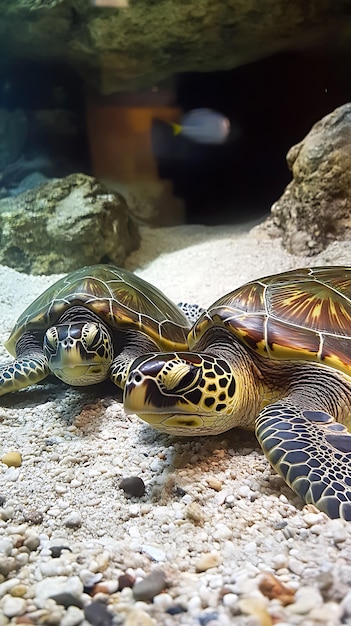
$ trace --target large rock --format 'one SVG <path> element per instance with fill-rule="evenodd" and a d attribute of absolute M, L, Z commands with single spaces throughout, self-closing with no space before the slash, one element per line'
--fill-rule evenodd
<path fill-rule="evenodd" d="M 74 174 L 65 178 L 51 181 L 17 196 L 0 200 L 0 263 L 24 272 L 36 274 L 65 273 L 87 264 L 102 262 L 111 262 L 117 265 L 122 265 L 127 255 L 139 245 L 138 231 L 128 215 L 127 206 L 123 197 L 108 190 L 93 178 L 82 174 Z"/>
<path fill-rule="evenodd" d="M 21 60 L 48 63 L 68 64 L 79 72 L 87 83 L 103 94 L 127 90 L 147 89 L 178 72 L 226 70 L 269 56 L 278 51 L 300 49 L 317 43 L 349 41 L 350 27 L 346 4 L 337 0 L 253 0 L 129 0 L 129 7 L 121 9 L 94 7 L 90 0 L 1 0 L 0 5 L 0 58 L 6 70 L 12 60 L 16 63 Z M 28 89 L 36 89 L 32 81 Z"/>
<path fill-rule="evenodd" d="M 272 236 L 282 236 L 283 244 L 289 252 L 296 254 L 305 254 L 312 255 L 321 251 L 334 239 L 351 238 L 351 104 L 345 104 L 326 116 L 312 127 L 311 131 L 301 142 L 290 149 L 287 156 L 288 165 L 294 178 L 281 197 L 272 207 L 270 216 L 262 227 L 266 231 Z"/>

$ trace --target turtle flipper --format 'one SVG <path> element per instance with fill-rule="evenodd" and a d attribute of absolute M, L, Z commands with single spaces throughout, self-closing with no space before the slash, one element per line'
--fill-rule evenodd
<path fill-rule="evenodd" d="M 290 487 L 307 503 L 312 503 L 332 518 L 342 518 L 351 522 L 351 435 L 343 424 L 337 423 L 330 414 L 317 410 L 306 410 L 289 402 L 279 401 L 264 408 L 258 417 L 256 423 L 256 435 L 269 461 Z"/>
<path fill-rule="evenodd" d="M 45 355 L 37 351 L 37 353 L 26 356 L 21 355 L 11 362 L 0 365 L 0 396 L 12 392 L 19 390 L 39 382 L 47 377 L 50 373 Z"/>

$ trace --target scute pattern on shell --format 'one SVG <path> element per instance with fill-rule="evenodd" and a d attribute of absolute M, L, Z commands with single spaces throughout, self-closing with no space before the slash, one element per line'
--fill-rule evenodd
<path fill-rule="evenodd" d="M 255 280 L 235 290 L 216 301 L 200 318 L 189 335 L 190 350 L 208 328 L 217 324 L 222 325 L 232 332 L 249 347 L 263 355 L 274 359 L 318 361 L 347 373 L 351 374 L 351 267 L 332 266 L 300 269 Z"/>
<path fill-rule="evenodd" d="M 131 272 L 109 265 L 95 265 L 76 270 L 58 281 L 39 296 L 20 316 L 5 346 L 10 353 L 14 355 L 16 343 L 24 332 L 32 330 L 45 329 L 55 324 L 62 314 L 72 306 L 82 306 L 91 310 L 112 327 L 137 328 L 145 332 L 157 341 L 161 349 L 167 350 L 186 349 L 186 340 L 190 325 L 184 314 L 159 290 Z"/>

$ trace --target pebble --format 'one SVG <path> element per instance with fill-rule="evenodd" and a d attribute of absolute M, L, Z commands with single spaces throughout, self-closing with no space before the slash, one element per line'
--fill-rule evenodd
<path fill-rule="evenodd" d="M 196 502 L 192 501 L 188 505 L 186 509 L 186 517 L 190 520 L 196 524 L 201 524 L 204 520 L 204 516 L 203 511 L 200 505 Z"/>
<path fill-rule="evenodd" d="M 84 613 L 81 609 L 76 606 L 69 606 L 66 611 L 60 622 L 60 626 L 77 626 L 82 623 L 84 617 Z"/>
<path fill-rule="evenodd" d="M 68 592 L 63 592 L 55 594 L 54 594 L 49 597 L 54 600 L 57 604 L 62 605 L 66 608 L 72 606 L 78 607 L 79 609 L 83 608 L 83 604 L 81 600 L 72 594 Z"/>
<path fill-rule="evenodd" d="M 12 557 L 0 557 L 0 575 L 6 577 L 10 574 L 9 573 L 17 569 L 17 565 L 16 560 Z"/>
<path fill-rule="evenodd" d="M 9 467 L 15 467 L 17 468 L 21 466 L 22 462 L 22 456 L 20 452 L 15 450 L 13 450 L 3 455 L 0 460 L 3 463 Z"/>
<path fill-rule="evenodd" d="M 295 601 L 287 607 L 287 612 L 295 614 L 300 614 L 304 615 L 308 613 L 313 609 L 322 606 L 323 600 L 319 590 L 313 587 L 309 586 L 301 587 L 296 591 Z"/>
<path fill-rule="evenodd" d="M 165 551 L 160 548 L 161 547 L 144 544 L 142 546 L 142 551 L 149 556 L 153 560 L 157 562 L 165 562 L 167 557 Z"/>
<path fill-rule="evenodd" d="M 283 584 L 280 580 L 270 573 L 264 573 L 261 579 L 258 587 L 262 594 L 270 599 L 278 599 L 284 607 L 285 606 L 294 602 L 295 590 L 292 589 Z"/>
<path fill-rule="evenodd" d="M 2 603 L 2 611 L 6 617 L 10 618 L 22 615 L 26 609 L 26 600 L 22 598 L 17 598 L 9 595 L 4 597 Z"/>
<path fill-rule="evenodd" d="M 136 583 L 133 587 L 133 596 L 136 601 L 145 601 L 150 600 L 156 595 L 163 591 L 166 585 L 166 576 L 164 571 L 160 569 L 152 571 L 153 572 L 140 581 Z"/>
<path fill-rule="evenodd" d="M 108 610 L 105 605 L 100 602 L 95 602 L 95 601 L 85 607 L 84 612 L 84 616 L 92 626 L 112 626 L 113 622 L 113 616 Z"/>
<path fill-rule="evenodd" d="M 118 579 L 118 589 L 121 590 L 125 588 L 131 588 L 134 586 L 135 582 L 135 578 L 126 572 L 125 574 L 120 575 Z"/>
<path fill-rule="evenodd" d="M 152 618 L 144 611 L 140 609 L 136 608 L 132 608 L 128 613 L 125 621 L 123 626 L 156 626 L 157 622 Z"/>
<path fill-rule="evenodd" d="M 208 569 L 216 567 L 221 561 L 220 556 L 216 553 L 206 553 L 208 554 L 204 554 L 196 561 L 195 568 L 196 572 L 200 573 L 201 572 L 207 571 Z"/>
<path fill-rule="evenodd" d="M 66 527 L 74 529 L 82 526 L 82 520 L 80 514 L 77 512 L 72 511 L 68 517 L 63 522 Z"/>
<path fill-rule="evenodd" d="M 218 492 L 222 490 L 222 486 L 223 486 L 221 481 L 214 477 L 210 477 L 206 479 L 209 486 L 211 488 Z"/>
<path fill-rule="evenodd" d="M 42 512 L 37 510 L 31 510 L 29 511 L 24 513 L 24 517 L 25 521 L 32 525 L 39 525 L 43 522 L 44 516 Z"/>
<path fill-rule="evenodd" d="M 28 592 L 28 588 L 27 585 L 21 584 L 20 583 L 15 585 L 11 588 L 10 593 L 13 597 L 22 597 Z"/>
<path fill-rule="evenodd" d="M 119 486 L 128 496 L 141 497 L 145 494 L 146 487 L 144 481 L 140 477 L 136 476 L 124 477 L 120 482 Z"/>
<path fill-rule="evenodd" d="M 23 545 L 27 547 L 31 552 L 37 550 L 40 545 L 40 539 L 38 535 L 29 535 L 24 541 Z"/>

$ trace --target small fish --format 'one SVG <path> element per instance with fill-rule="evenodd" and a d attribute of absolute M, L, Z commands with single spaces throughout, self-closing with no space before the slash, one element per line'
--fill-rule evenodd
<path fill-rule="evenodd" d="M 190 111 L 184 114 L 181 119 L 180 124 L 172 124 L 173 131 L 174 135 L 182 134 L 189 139 L 194 142 L 202 144 L 223 144 L 227 139 L 231 131 L 231 125 L 229 119 L 221 113 L 208 108 L 198 108 Z"/>

